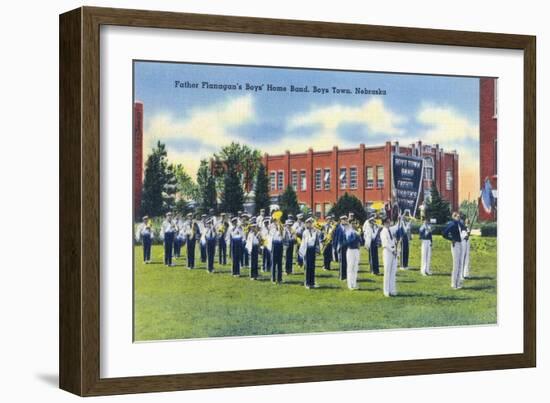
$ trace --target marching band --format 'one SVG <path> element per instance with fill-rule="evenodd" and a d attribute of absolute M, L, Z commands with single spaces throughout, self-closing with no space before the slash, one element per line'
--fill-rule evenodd
<path fill-rule="evenodd" d="M 315 275 L 317 254 L 322 256 L 322 266 L 324 270 L 331 270 L 331 262 L 337 262 L 339 280 L 346 281 L 348 289 L 357 290 L 361 245 L 367 250 L 370 270 L 373 275 L 380 275 L 379 248 L 382 247 L 383 271 L 383 294 L 389 297 L 397 295 L 396 276 L 399 263 L 402 269 L 408 269 L 412 217 L 408 214 L 395 215 L 383 216 L 382 225 L 377 224 L 380 220 L 378 214 L 370 214 L 361 227 L 352 213 L 340 216 L 338 222 L 331 215 L 327 216 L 324 223 L 317 222 L 314 217 L 304 218 L 304 214 L 296 214 L 296 222 L 290 214 L 283 224 L 283 212 L 277 209 L 268 217 L 262 208 L 256 218 L 242 212 L 232 217 L 226 213 L 197 216 L 190 213 L 183 218 L 168 212 L 160 226 L 159 236 L 164 248 L 164 265 L 174 267 L 174 259 L 180 258 L 182 248 L 187 247 L 187 269 L 195 269 L 195 243 L 199 241 L 200 257 L 209 273 L 214 272 L 215 255 L 218 254 L 218 263 L 226 266 L 229 254 L 233 276 L 240 277 L 242 267 L 250 268 L 250 280 L 257 280 L 260 270 L 270 273 L 271 281 L 276 284 L 283 283 L 283 274 L 289 276 L 294 273 L 294 264 L 304 267 L 304 286 L 308 289 L 316 288 Z M 460 289 L 470 270 L 470 236 L 472 224 L 469 220 L 455 211 L 442 233 L 443 238 L 450 241 L 453 264 L 451 283 L 452 289 Z M 424 276 L 431 276 L 432 230 L 429 218 L 424 214 L 422 224 L 418 230 L 421 260 L 420 273 Z M 143 250 L 143 263 L 151 264 L 151 248 L 155 236 L 150 218 L 145 215 L 135 229 L 135 240 L 141 243 Z"/>

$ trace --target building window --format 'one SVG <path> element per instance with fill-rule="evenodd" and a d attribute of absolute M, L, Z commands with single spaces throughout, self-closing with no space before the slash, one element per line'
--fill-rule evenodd
<path fill-rule="evenodd" d="M 320 218 L 322 214 L 322 205 L 320 203 L 316 203 L 315 206 L 315 216 L 318 218 Z"/>
<path fill-rule="evenodd" d="M 325 168 L 324 171 L 324 179 L 323 177 L 324 185 L 324 189 L 326 190 L 330 190 L 331 184 L 331 171 L 329 168 Z"/>
<path fill-rule="evenodd" d="M 373 167 L 369 166 L 367 167 L 366 168 L 366 188 L 373 188 L 374 186 L 374 172 Z"/>
<path fill-rule="evenodd" d="M 270 188 L 272 191 L 276 190 L 276 174 L 273 170 L 271 173 L 270 171 Z"/>
<path fill-rule="evenodd" d="M 452 171 L 448 170 L 446 172 L 446 189 L 447 191 L 451 191 L 453 188 L 453 178 Z"/>
<path fill-rule="evenodd" d="M 332 208 L 332 204 L 330 203 L 324 203 L 324 211 L 325 217 L 329 214 Z"/>
<path fill-rule="evenodd" d="M 278 171 L 277 176 L 277 187 L 280 191 L 281 190 L 284 188 L 284 175 L 283 171 Z"/>
<path fill-rule="evenodd" d="M 340 183 L 340 188 L 343 189 L 347 189 L 347 168 L 340 168 L 340 177 L 339 175 Z"/>
<path fill-rule="evenodd" d="M 307 189 L 306 171 L 305 170 L 301 170 L 300 175 L 300 181 L 301 191 L 306 191 Z"/>
<path fill-rule="evenodd" d="M 382 166 L 377 166 L 377 188 L 383 188 L 384 186 L 384 167 Z"/>
<path fill-rule="evenodd" d="M 320 191 L 318 190 L 322 190 L 322 182 L 321 173 L 322 175 L 321 169 L 316 169 L 315 172 L 315 190 Z"/>
<path fill-rule="evenodd" d="M 357 189 L 357 168 L 355 167 L 351 167 L 350 170 L 350 189 Z"/>
<path fill-rule="evenodd" d="M 433 172 L 433 161 L 431 157 L 426 157 L 424 160 L 424 179 L 427 180 L 432 180 L 434 179 Z"/>
<path fill-rule="evenodd" d="M 298 184 L 298 175 L 296 170 L 292 170 L 291 175 L 291 184 L 295 192 L 297 190 Z"/>

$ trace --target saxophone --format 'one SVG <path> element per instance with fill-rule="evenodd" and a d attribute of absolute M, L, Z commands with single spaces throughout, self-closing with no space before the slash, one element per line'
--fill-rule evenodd
<path fill-rule="evenodd" d="M 331 224 L 328 229 L 323 240 L 322 249 L 323 253 L 326 249 L 332 242 L 333 237 L 333 233 L 336 227 L 334 224 Z"/>

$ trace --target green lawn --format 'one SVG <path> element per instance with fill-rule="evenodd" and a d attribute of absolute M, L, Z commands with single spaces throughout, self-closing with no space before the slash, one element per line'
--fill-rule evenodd
<path fill-rule="evenodd" d="M 176 267 L 167 267 L 161 264 L 163 257 L 162 246 L 153 246 L 153 264 L 142 264 L 142 251 L 140 246 L 135 247 L 135 290 L 134 321 L 136 341 L 189 338 L 360 330 L 395 328 L 453 326 L 496 323 L 496 238 L 473 237 L 471 251 L 471 278 L 466 280 L 462 290 L 454 290 L 450 288 L 451 256 L 449 242 L 436 235 L 434 242 L 432 264 L 433 277 L 420 276 L 420 249 L 417 237 L 412 241 L 410 271 L 398 271 L 398 297 L 385 298 L 382 292 L 383 276 L 375 276 L 369 273 L 367 254 L 363 247 L 359 277 L 360 291 L 349 291 L 345 282 L 339 280 L 336 263 L 332 263 L 332 271 L 321 270 L 321 255 L 317 261 L 316 279 L 319 289 L 307 290 L 303 285 L 304 273 L 295 266 L 295 274 L 284 277 L 284 284 L 278 285 L 270 283 L 268 273 L 261 272 L 260 281 L 249 281 L 247 269 L 241 270 L 241 278 L 235 278 L 230 275 L 230 265 L 219 267 L 216 262 L 216 272 L 210 275 L 199 260 L 198 267 L 193 270 L 185 269 L 186 256 L 176 260 Z"/>

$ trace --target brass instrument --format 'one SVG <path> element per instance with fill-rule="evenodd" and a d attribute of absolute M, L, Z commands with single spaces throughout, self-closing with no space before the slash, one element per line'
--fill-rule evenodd
<path fill-rule="evenodd" d="M 324 238 L 323 239 L 322 248 L 323 253 L 327 247 L 332 244 L 333 235 L 335 228 L 336 230 L 336 226 L 333 222 L 333 224 L 330 224 L 328 231 L 326 233 Z"/>

